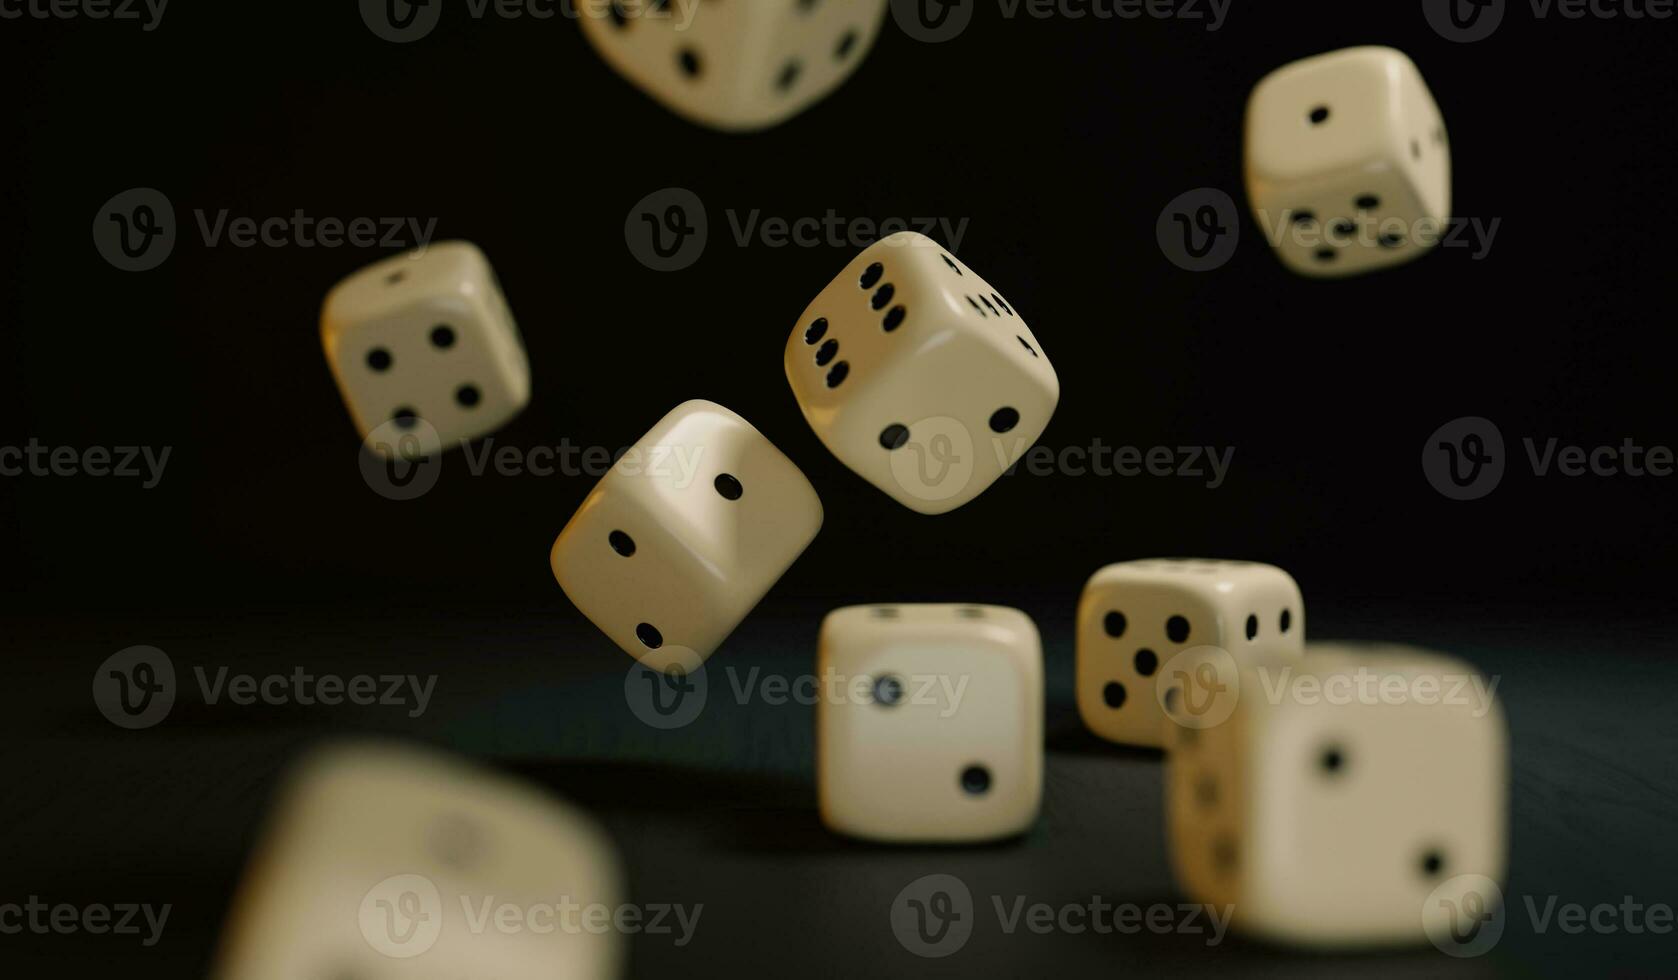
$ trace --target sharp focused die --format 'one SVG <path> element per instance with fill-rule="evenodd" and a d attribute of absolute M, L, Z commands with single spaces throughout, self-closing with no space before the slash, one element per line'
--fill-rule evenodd
<path fill-rule="evenodd" d="M 993 606 L 885 605 L 850 607 L 832 612 L 822 623 L 817 675 L 825 687 L 817 706 L 817 770 L 822 821 L 836 833 L 883 842 L 972 842 L 1017 835 L 1029 829 L 1040 808 L 1043 756 L 1043 655 L 1036 625 L 1020 611 Z"/>
<path fill-rule="evenodd" d="M 550 555 L 554 577 L 574 604 L 628 654 L 654 670 L 693 670 L 715 651 L 814 539 L 823 521 L 823 509 L 814 489 L 797 467 L 746 420 L 716 403 L 695 400 L 680 405 L 653 427 L 602 479 L 556 539 Z"/>
<path fill-rule="evenodd" d="M 1239 561 L 1167 559 L 1124 562 L 1101 569 L 1086 585 L 1077 611 L 1076 696 L 1081 719 L 1094 734 L 1111 741 L 1145 747 L 1164 746 L 1166 716 L 1156 688 L 1167 665 L 1181 651 L 1205 645 L 1222 649 L 1238 659 L 1260 651 L 1297 658 L 1304 651 L 1304 607 L 1299 587 L 1285 571 L 1270 565 Z"/>
<path fill-rule="evenodd" d="M 223 980 L 289 980 L 348 977 L 360 980 L 440 980 L 469 977 L 539 980 L 555 977 L 601 980 L 620 974 L 624 940 L 616 931 L 590 931 L 583 922 L 545 932 L 499 928 L 494 920 L 473 923 L 480 911 L 572 903 L 616 908 L 624 899 L 620 870 L 612 844 L 584 814 L 525 786 L 441 756 L 375 744 L 320 752 L 296 773 L 243 880 L 223 941 L 215 975 Z"/>
<path fill-rule="evenodd" d="M 724 130 L 758 130 L 778 124 L 832 93 L 856 69 L 874 42 L 884 18 L 886 0 L 611 0 L 601 10 L 587 9 L 580 18 L 585 35 L 613 68 L 675 113 L 700 124 Z"/>
<path fill-rule="evenodd" d="M 447 241 L 378 262 L 340 281 L 326 297 L 320 321 L 325 354 L 358 431 L 369 447 L 384 456 L 432 454 L 491 433 L 513 419 L 530 402 L 530 366 L 513 317 L 489 261 L 475 245 Z M 411 436 L 414 451 L 400 444 Z"/>
<path fill-rule="evenodd" d="M 1039 440 L 1059 402 L 1059 379 L 1040 343 L 1017 311 L 989 284 L 930 238 L 906 231 L 889 237 L 864 250 L 816 297 L 797 322 L 785 348 L 785 373 L 807 421 L 830 451 L 855 472 L 909 508 L 926 515 L 952 512 L 980 495 Z"/>
<path fill-rule="evenodd" d="M 1261 81 L 1251 95 L 1246 114 L 1246 174 L 1249 197 L 1258 222 L 1267 235 L 1280 235 L 1276 253 L 1290 269 L 1311 277 L 1339 277 L 1395 265 L 1421 256 L 1445 234 L 1452 204 L 1450 148 L 1441 112 L 1416 65 L 1404 53 L 1386 47 L 1356 47 L 1302 60 L 1279 69 Z"/>
<path fill-rule="evenodd" d="M 1189 677 L 1217 676 L 1218 691 L 1183 694 L 1226 699 L 1221 724 L 1172 724 L 1166 795 L 1173 868 L 1183 889 L 1194 901 L 1234 906 L 1234 926 L 1250 934 L 1299 945 L 1329 947 L 1409 943 L 1444 934 L 1478 880 L 1501 881 L 1505 863 L 1508 770 L 1506 726 L 1491 687 L 1471 667 L 1448 657 L 1417 650 L 1313 645 L 1301 662 L 1258 658 L 1232 669 L 1228 663 Z"/>

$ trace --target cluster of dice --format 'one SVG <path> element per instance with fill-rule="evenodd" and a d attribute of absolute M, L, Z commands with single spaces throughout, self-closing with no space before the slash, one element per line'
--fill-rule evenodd
<path fill-rule="evenodd" d="M 1091 579 L 1079 608 L 1076 702 L 1090 731 L 1115 743 L 1168 749 L 1170 839 L 1179 880 L 1198 900 L 1234 906 L 1236 922 L 1251 932 L 1306 944 L 1393 942 L 1421 937 L 1448 904 L 1423 901 L 1457 879 L 1502 877 L 1507 737 L 1496 705 L 1412 695 L 1422 679 L 1473 678 L 1470 667 L 1420 651 L 1305 648 L 1301 591 L 1280 568 L 1243 562 L 1164 560 L 1116 564 Z M 794 324 L 783 355 L 786 375 L 803 414 L 826 448 L 862 478 L 918 513 L 943 514 L 976 499 L 1038 441 L 1059 401 L 1059 379 L 1041 343 L 1002 294 L 935 241 L 907 232 L 867 247 L 820 293 Z M 818 701 L 818 781 L 822 819 L 835 832 L 875 841 L 961 843 L 1027 833 L 1039 814 L 1043 769 L 1043 659 L 1036 626 L 1020 611 L 983 605 L 879 605 L 836 610 L 820 628 L 818 676 L 862 681 L 861 695 Z M 654 672 L 697 672 L 809 545 L 824 521 L 820 497 L 795 464 L 745 419 L 716 403 L 691 400 L 665 415 L 600 481 L 553 543 L 551 570 L 572 602 L 621 648 Z M 1438 109 L 1412 62 L 1391 48 L 1356 48 L 1295 63 L 1264 79 L 1249 106 L 1248 177 L 1251 201 L 1287 265 L 1310 275 L 1341 275 L 1399 262 L 1426 249 L 1416 227 L 1449 214 L 1449 159 Z M 335 287 L 322 312 L 326 355 L 368 448 L 388 456 L 431 454 L 499 429 L 529 402 L 530 368 L 505 298 L 485 256 L 458 241 L 380 262 Z M 680 37 L 632 17 L 585 20 L 598 46 L 622 72 L 690 119 L 733 130 L 768 126 L 835 88 L 873 40 L 885 1 L 767 4 L 764 24 L 739 3 Z M 1340 681 L 1389 693 L 1329 702 L 1297 696 L 1303 681 L 1319 692 Z M 731 41 L 741 56 L 717 66 Z"/>

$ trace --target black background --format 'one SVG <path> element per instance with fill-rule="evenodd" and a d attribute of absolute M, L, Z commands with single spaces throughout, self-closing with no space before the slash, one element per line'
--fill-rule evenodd
<path fill-rule="evenodd" d="M 164 976 L 201 971 L 275 767 L 323 734 L 381 729 L 504 758 L 612 815 L 639 886 L 751 909 L 688 951 L 636 945 L 638 974 L 775 969 L 754 928 L 822 952 L 814 972 L 1028 973 L 1058 961 L 1081 973 L 1120 963 L 1279 969 L 1280 953 L 1234 945 L 1210 961 L 1178 947 L 1091 948 L 1037 938 L 933 964 L 907 958 L 882 923 L 892 893 L 924 870 L 827 840 L 809 812 L 808 714 L 752 708 L 669 738 L 638 729 L 616 693 L 626 661 L 567 603 L 548 572 L 547 551 L 591 479 L 468 477 L 454 454 L 432 493 L 399 505 L 370 492 L 356 464 L 357 442 L 319 349 L 318 306 L 328 287 L 382 250 L 206 247 L 192 215 L 437 218 L 437 237 L 475 240 L 497 265 L 533 362 L 534 402 L 496 444 L 626 446 L 679 401 L 709 397 L 748 417 L 809 474 L 827 507 L 823 534 L 720 656 L 745 664 L 808 661 L 821 612 L 854 601 L 953 599 L 1020 605 L 1045 628 L 1056 735 L 1042 853 L 934 852 L 952 868 L 985 861 L 1038 869 L 1045 896 L 1171 894 L 1158 843 L 1156 758 L 1090 745 L 1069 715 L 1070 614 L 1083 580 L 1105 562 L 1165 553 L 1271 560 L 1302 582 L 1313 634 L 1422 641 L 1504 671 L 1516 744 L 1514 883 L 1568 900 L 1672 900 L 1673 842 L 1674 786 L 1658 751 L 1671 748 L 1671 479 L 1533 476 L 1520 441 L 1673 446 L 1671 334 L 1677 21 L 1538 20 L 1516 3 L 1493 39 L 1464 46 L 1435 35 L 1416 3 L 1235 3 L 1221 31 L 1190 20 L 1005 19 L 987 2 L 956 42 L 919 44 L 890 23 L 859 74 L 832 98 L 775 130 L 746 137 L 706 132 L 667 114 L 607 70 L 568 20 L 473 20 L 451 2 L 436 33 L 410 46 L 376 39 L 348 3 L 315 9 L 176 1 L 155 33 L 128 22 L 3 21 L 5 330 L 0 346 L 0 444 L 173 447 L 164 480 L 0 478 L 0 544 L 9 623 L 6 884 L 72 901 L 179 901 L 166 942 L 138 956 L 112 939 L 5 939 L 41 963 L 122 963 Z M 809 432 L 784 381 L 780 349 L 799 312 L 854 251 L 735 242 L 727 214 L 817 218 L 967 218 L 957 250 L 1025 315 L 1060 373 L 1064 397 L 1042 444 L 1235 447 L 1229 480 L 1014 475 L 947 517 L 916 516 L 845 470 Z M 1362 42 L 1396 45 L 1417 59 L 1453 136 L 1456 213 L 1502 224 L 1483 261 L 1451 248 L 1400 269 L 1335 283 L 1285 273 L 1249 219 L 1235 260 L 1204 275 L 1171 266 L 1154 238 L 1165 203 L 1198 186 L 1241 194 L 1241 115 L 1252 84 L 1285 61 Z M 87 677 L 105 655 L 138 642 L 162 646 L 182 664 L 438 672 L 440 716 L 415 722 L 358 711 L 185 710 L 155 732 L 117 733 L 87 702 Z M 103 201 L 137 185 L 160 188 L 175 204 L 182 240 L 160 270 L 124 274 L 100 258 L 88 230 Z M 1491 417 L 1508 440 L 1510 473 L 1487 499 L 1454 503 L 1427 485 L 1419 459 L 1430 432 L 1466 414 Z M 637 200 L 669 185 L 692 189 L 708 207 L 712 238 L 699 263 L 676 274 L 647 270 L 626 249 L 622 225 Z M 1390 961 L 1405 968 L 1487 970 L 1641 955 L 1645 942 L 1550 936 L 1466 965 L 1420 955 Z M 1109 850 L 1110 867 L 1077 852 L 1067 821 Z M 782 835 L 800 845 L 759 853 L 743 842 Z"/>

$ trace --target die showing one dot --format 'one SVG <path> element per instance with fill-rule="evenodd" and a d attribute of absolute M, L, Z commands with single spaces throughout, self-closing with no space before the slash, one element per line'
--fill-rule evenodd
<path fill-rule="evenodd" d="M 903 447 L 909 440 L 910 433 L 908 428 L 900 424 L 893 424 L 886 427 L 882 432 L 879 439 L 881 446 L 889 451 L 894 451 Z"/>
<path fill-rule="evenodd" d="M 662 646 L 664 641 L 661 632 L 649 623 L 641 623 L 636 628 L 635 632 L 637 637 L 643 645 L 650 649 L 658 649 Z"/>
<path fill-rule="evenodd" d="M 1318 106 L 1311 110 L 1308 117 L 1310 121 L 1313 125 L 1320 125 L 1324 123 L 1329 119 L 1331 112 L 1329 106 Z"/>
<path fill-rule="evenodd" d="M 983 795 L 990 789 L 992 782 L 991 774 L 987 768 L 981 765 L 971 765 L 963 770 L 960 780 L 963 790 L 971 795 Z"/>
<path fill-rule="evenodd" d="M 991 429 L 998 434 L 1006 433 L 1014 429 L 1020 422 L 1020 415 L 1018 411 L 1010 407 L 1004 407 L 993 414 L 989 423 Z"/>
<path fill-rule="evenodd" d="M 613 530 L 608 537 L 609 546 L 619 555 L 625 557 L 630 557 L 635 554 L 637 547 L 632 537 L 622 530 Z"/>
<path fill-rule="evenodd" d="M 743 484 L 731 474 L 723 473 L 716 477 L 714 481 L 714 487 L 719 494 L 727 500 L 734 501 L 741 499 L 744 491 Z"/>

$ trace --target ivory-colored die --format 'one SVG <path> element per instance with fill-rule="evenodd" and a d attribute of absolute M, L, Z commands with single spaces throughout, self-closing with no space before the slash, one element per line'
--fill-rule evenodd
<path fill-rule="evenodd" d="M 1081 717 L 1091 732 L 1110 741 L 1142 747 L 1163 747 L 1165 715 L 1157 686 L 1173 658 L 1186 649 L 1210 645 L 1242 657 L 1261 651 L 1298 658 L 1304 649 L 1304 607 L 1299 587 L 1287 572 L 1270 565 L 1241 561 L 1159 559 L 1124 562 L 1101 569 L 1086 584 L 1078 609 L 1076 643 L 1076 699 Z"/>
<path fill-rule="evenodd" d="M 818 662 L 817 762 L 820 811 L 825 825 L 838 834 L 884 842 L 975 842 L 1025 833 L 1040 810 L 1043 756 L 1043 658 L 1038 631 L 1030 619 L 1017 610 L 991 606 L 923 605 L 880 605 L 843 608 L 832 612 L 822 624 Z"/>
<path fill-rule="evenodd" d="M 873 44 L 882 23 L 887 0 L 616 0 L 584 11 L 580 19 L 586 37 L 614 69 L 668 109 L 699 124 L 725 130 L 748 131 L 774 126 L 828 96 L 854 72 Z"/>
<path fill-rule="evenodd" d="M 488 260 L 475 245 L 459 241 L 436 244 L 378 262 L 346 278 L 331 290 L 324 303 L 320 327 L 326 356 L 357 430 L 370 449 L 387 457 L 429 455 L 494 432 L 515 417 L 530 402 L 530 368 L 513 316 Z"/>
<path fill-rule="evenodd" d="M 1312 645 L 1298 662 L 1257 656 L 1243 663 L 1215 653 L 1185 673 L 1181 699 L 1199 703 L 1198 716 L 1174 715 L 1166 790 L 1172 863 L 1183 890 L 1195 901 L 1233 908 L 1234 927 L 1257 937 L 1313 948 L 1418 943 L 1428 936 L 1462 938 L 1464 909 L 1490 914 L 1505 867 L 1508 768 L 1506 725 L 1492 685 L 1472 668 L 1447 656 L 1403 648 Z"/>
<path fill-rule="evenodd" d="M 373 745 L 325 751 L 300 768 L 277 807 L 243 881 L 226 928 L 215 974 L 223 980 L 290 980 L 355 976 L 359 980 L 430 980 L 490 976 L 512 980 L 616 977 L 623 961 L 623 936 L 589 927 L 600 913 L 580 911 L 592 907 L 614 910 L 624 901 L 621 874 L 611 841 L 583 814 L 523 785 L 449 759 L 410 749 Z M 520 924 L 554 922 L 549 930 L 509 927 Z"/>
<path fill-rule="evenodd" d="M 1394 265 L 1419 257 L 1443 239 L 1451 212 L 1451 153 L 1441 112 L 1415 63 L 1403 53 L 1387 47 L 1355 47 L 1295 62 L 1272 73 L 1258 84 L 1248 104 L 1246 124 L 1246 168 L 1249 197 L 1259 223 L 1287 267 L 1307 276 L 1336 278 Z"/>
<path fill-rule="evenodd" d="M 909 508 L 924 514 L 945 514 L 977 498 L 1038 441 L 1059 402 L 1059 379 L 1039 341 L 1013 306 L 975 272 L 927 237 L 908 231 L 888 237 L 863 251 L 820 293 L 801 316 L 785 347 L 785 371 L 802 411 L 819 438 L 849 468 Z"/>
<path fill-rule="evenodd" d="M 795 465 L 745 419 L 716 403 L 697 400 L 683 403 L 667 415 L 609 470 L 558 536 L 551 550 L 551 567 L 560 586 L 579 609 L 627 653 L 655 671 L 695 670 L 751 611 L 818 534 L 824 511 L 813 487 Z"/>

